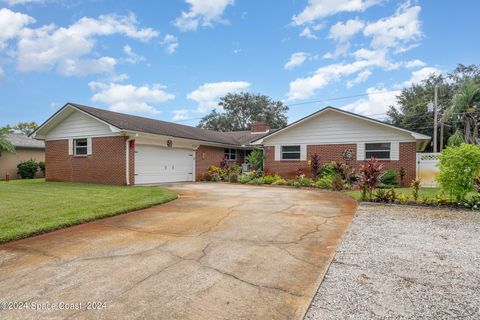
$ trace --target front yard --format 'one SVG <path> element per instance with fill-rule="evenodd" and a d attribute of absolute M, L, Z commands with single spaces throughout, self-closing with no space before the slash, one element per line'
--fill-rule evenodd
<path fill-rule="evenodd" d="M 105 217 L 136 210 L 176 199 L 177 195 L 173 192 L 159 187 L 136 187 L 97 185 L 74 183 L 46 182 L 42 179 L 33 180 L 19 180 L 7 182 L 0 182 L 0 243 L 21 238 Z"/>

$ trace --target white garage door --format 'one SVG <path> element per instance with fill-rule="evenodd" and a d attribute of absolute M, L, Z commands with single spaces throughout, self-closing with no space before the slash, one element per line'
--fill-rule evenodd
<path fill-rule="evenodd" d="M 168 182 L 172 182 L 193 181 L 194 150 L 178 149 L 164 148 L 156 146 L 137 144 L 135 148 L 135 184 L 159 183 Z"/>

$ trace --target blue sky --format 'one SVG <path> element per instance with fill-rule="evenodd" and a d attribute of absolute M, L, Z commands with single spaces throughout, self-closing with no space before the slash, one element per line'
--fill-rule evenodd
<path fill-rule="evenodd" d="M 329 105 L 382 119 L 399 89 L 419 81 L 430 74 L 451 71 L 458 63 L 477 64 L 480 44 L 472 34 L 480 32 L 480 1 L 312 0 L 202 0 L 154 1 L 0 0 L 0 126 L 25 121 L 42 122 L 69 101 L 196 126 L 199 118 L 215 108 L 219 97 L 228 92 L 248 91 L 265 94 L 291 105 L 288 120 L 292 121 Z M 349 99 L 325 100 L 353 95 L 364 95 Z"/>

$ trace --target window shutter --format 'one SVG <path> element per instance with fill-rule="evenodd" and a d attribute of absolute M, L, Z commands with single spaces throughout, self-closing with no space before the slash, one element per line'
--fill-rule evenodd
<path fill-rule="evenodd" d="M 281 150 L 281 146 L 276 145 L 278 146 L 273 146 L 274 150 L 275 157 L 274 158 L 275 161 L 280 161 L 281 159 L 281 154 L 280 156 Z"/>
<path fill-rule="evenodd" d="M 399 142 L 391 142 L 390 159 L 393 160 L 399 160 L 399 155 L 400 151 L 399 148 Z"/>
<path fill-rule="evenodd" d="M 363 143 L 357 143 L 356 157 L 358 161 L 363 161 L 365 157 L 365 143 L 361 142 Z"/>
<path fill-rule="evenodd" d="M 301 160 L 305 161 L 307 157 L 306 153 L 307 149 L 307 145 L 305 144 L 301 144 L 300 147 L 300 160 Z"/>
<path fill-rule="evenodd" d="M 68 155 L 73 155 L 73 139 L 68 139 Z"/>
<path fill-rule="evenodd" d="M 91 155 L 92 153 L 92 138 L 90 137 L 88 138 L 87 139 L 87 155 Z"/>

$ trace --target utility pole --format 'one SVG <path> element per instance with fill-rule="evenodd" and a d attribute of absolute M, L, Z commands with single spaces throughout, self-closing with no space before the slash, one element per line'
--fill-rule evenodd
<path fill-rule="evenodd" d="M 442 117 L 440 125 L 440 145 L 439 149 L 441 153 L 442 152 L 444 144 L 443 142 L 444 136 L 444 121 Z"/>
<path fill-rule="evenodd" d="M 435 85 L 434 90 L 434 107 L 433 105 L 434 113 L 434 124 L 433 143 L 433 152 L 436 153 L 437 153 L 437 144 L 438 146 L 437 139 L 438 119 L 438 97 L 437 90 L 438 92 L 438 87 L 439 86 Z"/>

